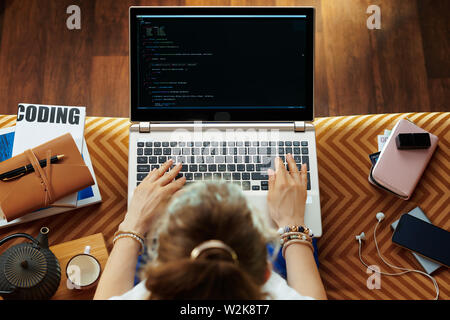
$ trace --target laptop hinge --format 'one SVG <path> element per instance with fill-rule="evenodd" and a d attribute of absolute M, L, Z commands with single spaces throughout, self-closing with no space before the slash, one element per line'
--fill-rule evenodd
<path fill-rule="evenodd" d="M 297 132 L 304 132 L 305 130 L 305 122 L 303 121 L 294 121 L 294 131 Z"/>
<path fill-rule="evenodd" d="M 150 122 L 139 122 L 139 132 L 142 133 L 149 133 L 150 131 Z"/>

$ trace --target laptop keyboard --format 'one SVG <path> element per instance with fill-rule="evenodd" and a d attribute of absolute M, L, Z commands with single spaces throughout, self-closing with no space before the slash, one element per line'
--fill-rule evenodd
<path fill-rule="evenodd" d="M 190 142 L 182 141 L 177 142 L 159 141 L 149 141 L 147 142 L 137 142 L 137 186 L 146 177 L 149 172 L 155 168 L 159 168 L 163 163 L 172 158 L 175 163 L 183 163 L 182 168 L 177 178 L 184 176 L 187 184 L 197 181 L 210 180 L 224 180 L 238 185 L 244 190 L 268 190 L 268 181 L 267 168 L 275 169 L 275 157 L 280 156 L 287 168 L 286 155 L 291 152 L 299 170 L 304 162 L 307 166 L 307 189 L 311 191 L 308 141 L 194 141 Z"/>

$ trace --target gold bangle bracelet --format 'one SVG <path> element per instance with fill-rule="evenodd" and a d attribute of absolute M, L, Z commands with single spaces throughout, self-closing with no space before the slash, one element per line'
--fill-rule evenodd
<path fill-rule="evenodd" d="M 128 234 L 132 234 L 136 236 L 142 240 L 144 243 L 145 241 L 145 237 L 142 235 L 136 232 L 132 231 L 125 231 L 120 230 L 116 231 L 113 237 L 114 238 L 119 234 L 123 234 L 127 233 Z"/>
<path fill-rule="evenodd" d="M 115 236 L 113 240 L 113 245 L 115 245 L 116 241 L 122 238 L 130 238 L 136 241 L 140 244 L 141 250 L 140 248 L 139 255 L 141 255 L 144 251 L 145 244 L 143 240 L 144 239 L 142 239 L 134 234 L 130 233 L 120 233 L 116 235 Z"/>
<path fill-rule="evenodd" d="M 311 242 L 309 242 L 304 240 L 296 239 L 292 239 L 294 240 L 290 240 L 283 245 L 282 252 L 283 257 L 285 258 L 285 252 L 288 246 L 292 244 L 297 243 L 305 245 L 308 245 L 311 249 L 314 254 L 314 248 Z"/>

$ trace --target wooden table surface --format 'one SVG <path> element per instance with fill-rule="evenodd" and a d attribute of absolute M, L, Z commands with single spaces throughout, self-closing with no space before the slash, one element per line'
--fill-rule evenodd
<path fill-rule="evenodd" d="M 93 235 L 74 240 L 51 246 L 50 249 L 55 255 L 59 261 L 61 269 L 61 281 L 58 290 L 52 298 L 54 300 L 89 300 L 93 298 L 95 292 L 96 286 L 94 286 L 87 290 L 83 290 L 71 289 L 67 284 L 67 279 L 66 270 L 67 264 L 72 257 L 78 254 L 83 253 L 86 246 L 91 246 L 90 254 L 98 260 L 101 266 L 101 271 L 103 271 L 108 257 L 108 251 L 106 247 L 103 235 L 98 233 Z"/>
<path fill-rule="evenodd" d="M 61 280 L 57 291 L 51 300 L 91 300 L 95 293 L 96 285 L 86 290 L 71 289 L 67 284 L 66 268 L 67 264 L 72 257 L 80 253 L 83 253 L 86 246 L 91 246 L 90 254 L 98 260 L 101 266 L 101 271 L 103 271 L 108 258 L 108 251 L 106 247 L 103 235 L 100 233 L 74 240 L 51 246 L 50 250 L 54 253 L 60 264 L 61 272 Z M 4 300 L 1 296 L 0 300 Z"/>

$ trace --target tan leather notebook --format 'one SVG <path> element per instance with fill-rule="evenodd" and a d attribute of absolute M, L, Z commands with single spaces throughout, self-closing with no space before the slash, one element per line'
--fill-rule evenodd
<path fill-rule="evenodd" d="M 0 173 L 4 173 L 29 164 L 33 165 L 34 171 L 12 180 L 6 181 L 0 181 L 0 217 L 3 216 L 8 222 L 16 219 L 36 210 L 50 206 L 55 201 L 94 184 L 94 181 L 89 169 L 86 165 L 70 133 L 67 133 L 32 149 L 27 150 L 23 153 L 0 163 Z M 50 157 L 56 155 L 64 155 L 63 159 L 55 163 L 50 163 Z M 42 168 L 38 162 L 43 159 L 47 159 L 47 165 Z"/>

